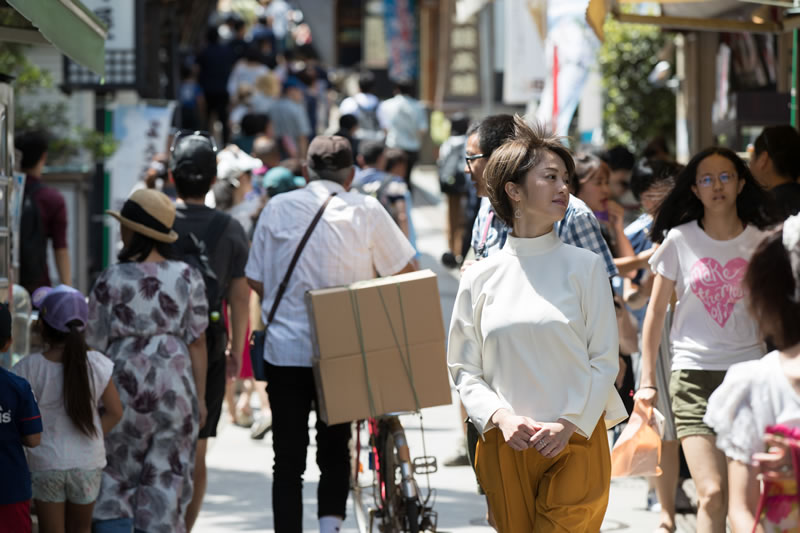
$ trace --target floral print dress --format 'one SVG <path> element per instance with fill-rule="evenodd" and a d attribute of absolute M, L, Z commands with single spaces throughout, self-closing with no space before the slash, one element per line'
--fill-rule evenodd
<path fill-rule="evenodd" d="M 185 532 L 184 514 L 192 495 L 192 478 L 199 419 L 199 409 L 188 346 L 203 334 L 208 324 L 208 307 L 202 275 L 182 261 L 119 263 L 104 271 L 93 286 L 89 301 L 89 319 L 87 341 L 91 347 L 103 351 L 114 363 L 113 379 L 124 407 L 123 418 L 105 437 L 107 465 L 103 473 L 102 488 L 94 510 L 94 520 L 133 518 L 135 528 L 150 533 Z"/>

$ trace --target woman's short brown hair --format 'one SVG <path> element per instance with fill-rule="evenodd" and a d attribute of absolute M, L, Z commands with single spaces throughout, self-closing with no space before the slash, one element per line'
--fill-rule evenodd
<path fill-rule="evenodd" d="M 509 226 L 513 226 L 514 210 L 512 203 L 505 190 L 506 182 L 521 184 L 528 171 L 540 162 L 545 152 L 550 151 L 563 160 L 569 177 L 573 177 L 575 166 L 570 151 L 561 143 L 559 137 L 547 132 L 541 124 L 528 125 L 518 114 L 514 118 L 515 123 L 514 134 L 493 152 L 484 171 L 490 201 L 497 215 Z"/>
<path fill-rule="evenodd" d="M 788 348 L 800 342 L 800 330 L 797 326 L 797 318 L 800 314 L 800 303 L 797 298 L 797 287 L 799 272 L 793 272 L 789 254 L 782 241 L 783 231 L 776 230 L 766 236 L 757 248 L 750 260 L 743 284 L 748 294 L 748 300 L 751 313 L 758 323 L 763 335 L 768 337 L 780 349 Z"/>

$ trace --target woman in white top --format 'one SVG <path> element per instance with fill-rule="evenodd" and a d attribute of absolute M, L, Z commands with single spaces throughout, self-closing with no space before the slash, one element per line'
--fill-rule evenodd
<path fill-rule="evenodd" d="M 778 349 L 757 360 L 737 364 L 731 367 L 722 384 L 710 398 L 704 421 L 717 432 L 717 445 L 728 457 L 729 501 L 729 517 L 734 533 L 751 533 L 757 520 L 760 524 L 759 532 L 799 531 L 800 527 L 797 492 L 790 454 L 773 452 L 766 455 L 765 431 L 768 426 L 781 425 L 789 430 L 800 428 L 800 330 L 797 326 L 797 318 L 800 313 L 800 216 L 796 215 L 787 220 L 782 230 L 768 236 L 753 255 L 744 281 L 751 311 L 758 321 L 761 332 L 775 343 Z M 759 471 L 775 462 L 784 464 L 775 471 L 764 488 L 768 494 L 762 516 L 757 516 L 760 486 Z"/>
<path fill-rule="evenodd" d="M 483 437 L 476 451 L 475 467 L 500 532 L 599 531 L 607 504 L 610 479 L 610 459 L 605 429 L 626 418 L 625 409 L 613 385 L 618 369 L 618 336 L 610 285 L 602 258 L 586 250 L 563 244 L 553 230 L 553 224 L 564 216 L 569 198 L 567 183 L 575 167 L 569 151 L 554 138 L 533 130 L 516 116 L 515 136 L 493 152 L 485 170 L 491 202 L 496 212 L 513 230 L 503 251 L 466 269 L 457 294 L 449 335 L 448 364 L 465 409 Z"/>
<path fill-rule="evenodd" d="M 667 306 L 675 290 L 678 298 L 670 336 L 673 350 L 672 371 L 669 390 L 677 433 L 698 492 L 697 532 L 725 532 L 727 481 L 725 456 L 715 447 L 715 432 L 703 421 L 709 396 L 720 384 L 731 364 L 760 358 L 765 351 L 755 324 L 746 307 L 741 282 L 752 254 L 771 222 L 766 210 L 769 206 L 769 197 L 757 184 L 743 161 L 733 152 L 724 148 L 709 148 L 697 154 L 677 177 L 675 187 L 663 202 L 653 224 L 652 241 L 662 244 L 649 260 L 655 277 L 643 328 L 641 385 L 636 397 L 653 405 L 657 393 L 667 394 L 656 389 L 655 365 Z M 674 524 L 661 524 L 660 531 L 674 531 Z"/>
<path fill-rule="evenodd" d="M 104 436 L 122 417 L 122 407 L 117 390 L 111 378 L 113 363 L 101 353 L 88 350 L 84 334 L 88 318 L 88 307 L 83 294 L 62 284 L 54 289 L 43 287 L 35 291 L 32 298 L 40 313 L 40 329 L 46 348 L 43 352 L 30 354 L 14 366 L 13 371 L 29 381 L 38 401 L 44 428 L 40 447 L 28 449 L 28 462 L 31 470 L 33 498 L 36 504 L 40 533 L 70 531 L 90 533 L 93 508 L 100 490 L 102 471 L 106 463 Z M 103 412 L 98 408 L 102 402 Z"/>

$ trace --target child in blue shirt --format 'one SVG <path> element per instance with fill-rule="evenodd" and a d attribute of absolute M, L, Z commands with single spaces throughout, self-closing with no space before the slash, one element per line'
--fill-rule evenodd
<path fill-rule="evenodd" d="M 43 428 L 39 409 L 30 385 L 26 380 L 0 367 L 0 470 L 3 474 L 4 482 L 0 484 L 0 533 L 30 533 L 32 529 L 30 513 L 31 487 L 31 478 L 27 463 L 23 446 L 34 447 L 39 445 Z M 7 304 L 1 304 L 0 309 L 0 351 L 6 351 L 11 343 L 11 316 Z"/>

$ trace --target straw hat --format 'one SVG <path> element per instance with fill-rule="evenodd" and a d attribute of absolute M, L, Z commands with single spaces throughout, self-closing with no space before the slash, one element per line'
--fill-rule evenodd
<path fill-rule="evenodd" d="M 178 234 L 172 228 L 176 214 L 175 206 L 165 194 L 153 189 L 140 189 L 131 194 L 120 212 L 107 209 L 106 214 L 113 216 L 124 226 L 147 237 L 161 242 L 172 243 L 178 239 Z"/>

